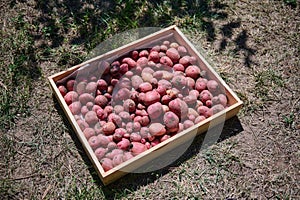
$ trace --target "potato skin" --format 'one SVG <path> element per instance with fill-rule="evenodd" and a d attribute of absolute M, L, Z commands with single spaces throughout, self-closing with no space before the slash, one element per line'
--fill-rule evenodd
<path fill-rule="evenodd" d="M 178 128 L 179 124 L 179 120 L 178 116 L 174 113 L 170 111 L 169 111 L 165 113 L 163 119 L 163 121 L 165 125 L 167 128 L 168 129 L 174 129 Z"/>
<path fill-rule="evenodd" d="M 113 164 L 111 159 L 107 158 L 102 158 L 100 161 L 101 165 L 104 170 L 104 171 L 108 171 L 113 168 Z"/>
<path fill-rule="evenodd" d="M 185 70 L 186 76 L 189 77 L 194 78 L 192 79 L 197 79 L 200 75 L 201 70 L 200 69 L 198 66 L 194 65 L 192 65 L 188 66 Z"/>
<path fill-rule="evenodd" d="M 87 112 L 85 116 L 85 120 L 89 125 L 93 125 L 97 123 L 98 122 L 98 118 L 96 112 L 92 111 L 88 111 L 90 112 Z"/>
<path fill-rule="evenodd" d="M 151 120 L 152 119 L 156 119 L 160 117 L 162 115 L 163 111 L 162 104 L 160 102 L 156 102 L 156 103 L 150 105 L 147 109 L 148 114 Z"/>
<path fill-rule="evenodd" d="M 147 150 L 147 147 L 143 144 L 139 142 L 131 142 L 132 148 L 130 150 L 132 154 L 133 155 L 135 156 Z"/>
<path fill-rule="evenodd" d="M 81 103 L 78 101 L 76 101 L 72 103 L 68 106 L 70 110 L 73 115 L 76 115 L 81 113 Z"/>
<path fill-rule="evenodd" d="M 160 94 L 155 90 L 154 90 L 147 92 L 145 95 L 144 100 L 143 100 L 145 105 L 147 106 L 160 101 Z"/>
<path fill-rule="evenodd" d="M 179 58 L 180 60 L 180 55 L 178 51 L 177 50 L 177 49 L 170 47 L 172 48 L 169 48 L 166 52 L 166 54 L 172 61 L 174 63 L 178 62 Z"/>
<path fill-rule="evenodd" d="M 69 91 L 64 97 L 64 99 L 67 104 L 68 105 L 69 105 L 73 102 L 77 101 L 78 100 L 78 96 L 79 96 L 77 92 L 73 91 Z"/>
<path fill-rule="evenodd" d="M 152 136 L 161 136 L 165 134 L 166 132 L 165 126 L 160 123 L 152 123 L 149 128 L 149 131 Z"/>

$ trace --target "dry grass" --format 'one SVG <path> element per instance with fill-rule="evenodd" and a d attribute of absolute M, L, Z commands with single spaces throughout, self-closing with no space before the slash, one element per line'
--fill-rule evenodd
<path fill-rule="evenodd" d="M 202 0 L 200 6 L 195 6 L 195 1 L 184 2 L 180 1 L 160 3 L 153 1 L 112 1 L 94 1 L 94 5 L 88 2 L 76 1 L 32 1 L 5 1 L 0 3 L 3 10 L 0 14 L 1 29 L 0 74 L 0 147 L 1 151 L 0 172 L 0 196 L 5 199 L 203 199 L 300 199 L 300 126 L 299 121 L 300 107 L 299 66 L 300 28 L 299 1 L 239 1 L 231 0 L 206 2 Z M 81 62 L 92 48 L 101 41 L 117 32 L 131 28 L 146 26 L 165 26 L 176 23 L 190 38 L 196 46 L 202 46 L 214 64 L 216 69 L 246 104 L 238 116 L 226 123 L 222 140 L 203 151 L 198 151 L 203 137 L 199 137 L 184 156 L 167 168 L 147 174 L 131 174 L 106 187 L 102 185 L 71 128 L 64 118 L 61 109 L 54 98 L 46 81 L 46 77 Z"/>

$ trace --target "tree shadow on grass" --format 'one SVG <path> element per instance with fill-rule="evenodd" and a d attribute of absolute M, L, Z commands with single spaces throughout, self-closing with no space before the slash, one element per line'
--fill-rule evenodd
<path fill-rule="evenodd" d="M 93 165 L 86 154 L 82 145 L 73 129 L 65 115 L 60 105 L 54 96 L 53 96 L 55 107 L 58 112 L 62 118 L 70 133 L 71 137 L 75 144 L 83 160 L 88 167 L 88 169 L 94 180 L 99 187 L 103 192 L 107 200 L 108 199 L 117 199 L 125 196 L 136 190 L 142 186 L 144 186 L 154 182 L 159 178 L 170 172 L 175 168 L 180 166 L 180 165 L 199 153 L 204 149 L 208 148 L 211 144 L 210 144 L 204 148 L 202 146 L 204 139 L 207 135 L 206 132 L 195 137 L 190 146 L 186 150 L 186 145 L 184 144 L 178 147 L 179 150 L 182 147 L 182 152 L 185 152 L 179 158 L 170 164 L 165 167 L 161 169 L 150 172 L 142 173 L 130 173 L 124 176 L 118 180 L 106 186 L 104 186 L 97 173 L 93 167 Z M 244 130 L 237 116 L 230 119 L 225 121 L 222 131 L 217 142 L 221 142 L 229 138 L 238 134 Z M 158 163 L 158 161 L 165 160 L 161 158 L 168 157 L 177 157 L 177 155 L 172 155 L 172 152 L 170 151 L 151 161 L 151 163 Z M 223 127 L 217 126 L 209 131 L 210 134 L 219 134 L 218 130 Z"/>

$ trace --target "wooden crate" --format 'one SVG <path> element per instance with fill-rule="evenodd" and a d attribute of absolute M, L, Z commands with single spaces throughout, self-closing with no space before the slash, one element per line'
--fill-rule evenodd
<path fill-rule="evenodd" d="M 143 38 L 121 47 L 77 65 L 67 70 L 48 77 L 49 82 L 54 93 L 65 113 L 77 136 L 80 141 L 104 185 L 106 185 L 115 181 L 129 172 L 131 172 L 163 154 L 190 140 L 197 134 L 205 132 L 208 128 L 216 125 L 226 119 L 226 120 L 237 114 L 243 103 L 214 70 L 211 66 L 205 59 L 188 40 L 180 30 L 176 26 L 172 26 L 147 36 Z M 103 169 L 99 161 L 98 160 L 71 112 L 59 91 L 56 85 L 57 81 L 61 81 L 68 76 L 73 73 L 81 67 L 89 64 L 92 65 L 98 61 L 110 59 L 123 55 L 135 49 L 139 49 L 148 46 L 154 42 L 168 37 L 172 37 L 181 45 L 186 47 L 190 55 L 195 56 L 197 59 L 200 67 L 208 72 L 210 78 L 218 81 L 225 89 L 226 94 L 228 98 L 229 105 L 226 109 L 183 131 L 175 135 L 169 139 L 155 146 L 106 172 Z"/>

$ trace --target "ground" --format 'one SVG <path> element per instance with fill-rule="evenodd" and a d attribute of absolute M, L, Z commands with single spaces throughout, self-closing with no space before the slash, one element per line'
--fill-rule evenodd
<path fill-rule="evenodd" d="M 4 199 L 231 199 L 300 199 L 300 125 L 299 121 L 300 107 L 300 63 L 299 59 L 300 43 L 300 4 L 298 0 L 257 1 L 253 0 L 195 1 L 137 1 L 133 0 L 121 1 L 72 1 L 54 0 L 50 1 L 36 0 L 22 1 L 5 0 L 0 2 L 1 46 L 0 55 L 0 150 L 0 196 Z M 218 143 L 212 145 L 203 150 L 199 149 L 203 136 L 198 137 L 186 153 L 177 161 L 170 166 L 158 171 L 142 174 L 130 174 L 108 186 L 103 186 L 57 102 L 53 96 L 47 81 L 47 77 L 82 62 L 93 48 L 102 41 L 125 30 L 146 26 L 166 27 L 175 23 L 188 37 L 196 47 L 203 49 L 215 69 L 244 102 L 244 106 L 237 116 L 225 123 L 223 134 Z"/>

